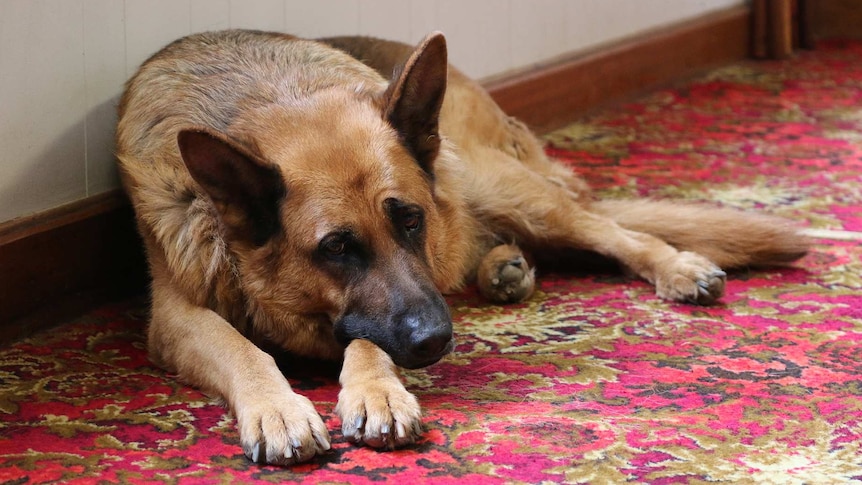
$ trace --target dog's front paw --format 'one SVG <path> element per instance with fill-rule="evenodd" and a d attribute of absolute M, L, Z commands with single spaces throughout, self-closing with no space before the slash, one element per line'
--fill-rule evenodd
<path fill-rule="evenodd" d="M 376 448 L 386 448 L 391 449 L 415 442 L 422 432 L 420 407 L 416 398 L 405 389 L 398 379 L 378 379 L 372 382 L 343 387 L 339 394 L 338 403 L 335 410 L 342 421 L 342 431 L 345 438 L 354 443 L 364 444 Z"/>
<path fill-rule="evenodd" d="M 262 392 L 247 400 L 234 411 L 237 417 L 241 443 L 245 455 L 256 464 L 290 465 L 306 461 L 330 449 L 330 437 L 326 427 L 310 400 L 293 392 L 288 388 L 279 393 L 273 392 Z"/>
<path fill-rule="evenodd" d="M 525 300 L 531 296 L 535 289 L 535 269 L 531 268 L 518 247 L 513 245 L 499 245 L 488 253 L 480 264 L 477 276 L 477 283 L 480 293 L 490 301 L 498 303 L 513 303 Z"/>
<path fill-rule="evenodd" d="M 666 299 L 703 305 L 712 304 L 723 295 L 726 282 L 726 273 L 704 257 L 692 252 L 679 252 L 674 258 L 663 265 L 656 279 L 656 289 L 658 296 Z"/>

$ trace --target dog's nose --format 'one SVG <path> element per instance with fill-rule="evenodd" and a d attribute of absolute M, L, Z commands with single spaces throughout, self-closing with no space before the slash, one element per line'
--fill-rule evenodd
<path fill-rule="evenodd" d="M 402 320 L 403 327 L 410 330 L 405 342 L 404 361 L 400 363 L 401 366 L 411 368 L 425 367 L 436 362 L 454 348 L 452 326 L 448 320 L 438 321 L 434 319 L 424 318 L 420 315 L 409 315 Z"/>
<path fill-rule="evenodd" d="M 414 333 L 411 337 L 410 342 L 410 353 L 422 359 L 427 359 L 437 357 L 441 357 L 445 354 L 452 339 L 452 331 L 439 327 L 426 330 L 422 330 Z"/>

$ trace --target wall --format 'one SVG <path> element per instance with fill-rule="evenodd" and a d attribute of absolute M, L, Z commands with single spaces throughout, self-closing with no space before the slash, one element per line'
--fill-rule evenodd
<path fill-rule="evenodd" d="M 415 43 L 430 30 L 443 30 L 449 39 L 451 61 L 473 77 L 484 78 L 567 53 L 575 52 L 745 2 L 739 0 L 127 0 L 0 0 L 0 223 L 118 187 L 112 154 L 115 103 L 125 81 L 145 58 L 171 40 L 194 31 L 239 27 L 280 30 L 311 37 L 338 34 L 366 34 Z"/>

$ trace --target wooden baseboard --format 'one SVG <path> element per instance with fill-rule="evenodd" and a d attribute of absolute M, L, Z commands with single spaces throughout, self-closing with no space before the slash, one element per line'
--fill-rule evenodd
<path fill-rule="evenodd" d="M 0 342 L 8 342 L 82 313 L 102 303 L 144 291 L 146 287 L 146 267 L 141 244 L 136 232 L 131 206 L 121 191 L 117 190 L 86 199 L 52 210 L 0 224 L 0 334 Z"/>
<path fill-rule="evenodd" d="M 8 341 L 82 313 L 107 301 L 145 291 L 147 282 L 145 258 L 134 225 L 132 210 L 122 192 L 118 190 L 82 200 L 54 210 L 0 224 L 0 342 Z M 540 129 L 557 126 L 595 108 L 674 81 L 706 68 L 745 57 L 747 51 L 749 12 L 748 8 L 738 8 L 708 16 L 687 24 L 642 36 L 584 55 L 542 66 L 486 84 L 493 96 L 507 112 Z"/>
<path fill-rule="evenodd" d="M 743 6 L 712 13 L 697 19 L 646 34 L 589 52 L 580 54 L 487 83 L 487 87 L 494 99 L 507 113 L 524 121 L 536 131 L 545 132 L 564 125 L 576 116 L 686 78 L 716 66 L 746 58 L 748 54 L 751 16 L 750 7 Z"/>
<path fill-rule="evenodd" d="M 805 21 L 812 37 L 816 39 L 843 38 L 852 38 L 857 39 L 862 38 L 862 0 L 800 0 L 806 14 Z"/>

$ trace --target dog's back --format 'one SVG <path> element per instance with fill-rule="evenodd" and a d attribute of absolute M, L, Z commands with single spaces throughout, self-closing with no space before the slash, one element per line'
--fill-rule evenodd
<path fill-rule="evenodd" d="M 238 30 L 197 34 L 181 39 L 167 46 L 147 60 L 138 72 L 128 83 L 119 107 L 118 150 L 122 167 L 126 167 L 125 160 L 164 149 L 168 152 L 175 148 L 175 136 L 180 126 L 200 126 L 228 132 L 238 117 L 252 109 L 277 102 L 285 103 L 294 100 L 299 103 L 311 93 L 349 82 L 354 84 L 359 80 L 367 81 L 369 90 L 385 88 L 385 80 L 370 69 L 337 50 L 328 49 L 315 42 L 295 38 L 291 35 Z"/>

